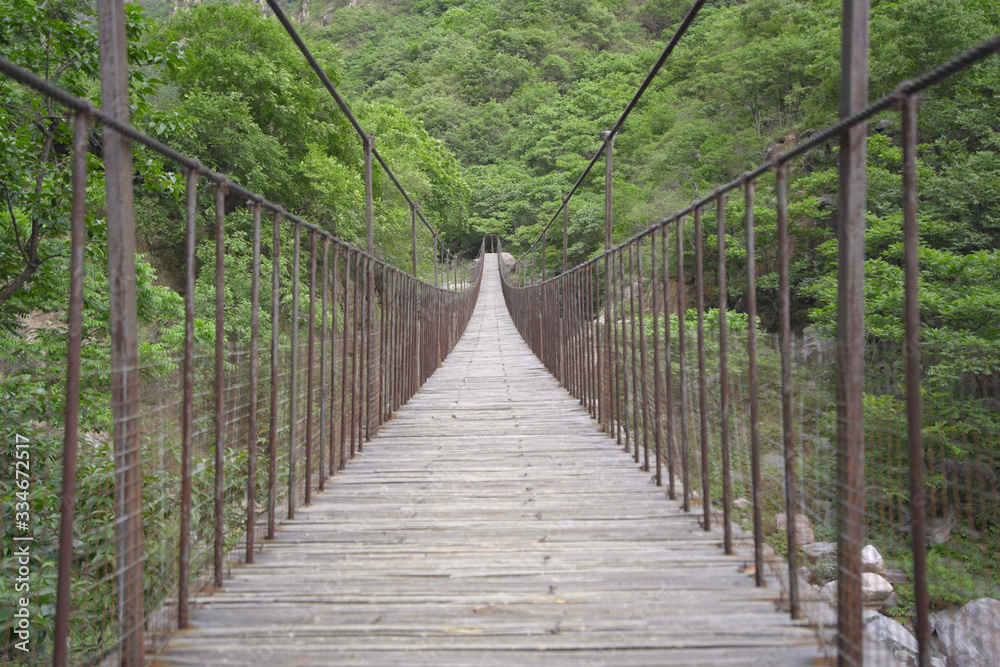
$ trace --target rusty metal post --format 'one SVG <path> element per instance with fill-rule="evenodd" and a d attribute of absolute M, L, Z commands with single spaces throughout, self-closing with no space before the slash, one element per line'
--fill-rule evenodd
<path fill-rule="evenodd" d="M 398 392 L 401 360 L 398 351 L 399 336 L 398 331 L 398 325 L 400 321 L 399 306 L 397 294 L 399 275 L 394 268 L 386 266 L 387 276 L 384 280 L 382 314 L 383 325 L 386 329 L 385 338 L 386 343 L 384 376 L 386 383 L 384 393 L 384 403 L 383 422 L 391 420 L 396 409 Z"/>
<path fill-rule="evenodd" d="M 300 244 L 301 226 L 296 223 L 293 227 L 293 257 L 292 284 L 293 296 L 291 338 L 289 421 L 288 488 L 288 498 L 287 519 L 294 519 L 295 499 L 296 444 L 297 438 L 298 356 L 299 300 L 300 260 Z"/>
<path fill-rule="evenodd" d="M 647 365 L 647 348 L 643 302 L 643 292 L 642 288 L 643 280 L 642 247 L 641 239 L 632 243 L 635 247 L 638 291 L 638 324 L 639 328 L 640 374 L 641 393 L 642 401 L 641 409 L 643 436 L 643 449 L 644 455 L 643 470 L 648 472 L 650 468 L 649 451 L 649 413 Z"/>
<path fill-rule="evenodd" d="M 566 309 L 567 305 L 566 296 L 567 282 L 561 278 L 559 292 L 560 296 L 559 327 L 559 365 L 560 381 L 564 387 L 568 387 L 567 376 L 567 349 L 568 343 L 566 329 Z M 563 196 L 562 261 L 561 275 L 565 275 L 568 269 L 568 224 L 569 220 L 568 209 L 568 196 Z"/>
<path fill-rule="evenodd" d="M 310 263 L 309 286 L 308 329 L 307 356 L 306 439 L 305 446 L 304 477 L 304 504 L 311 504 L 311 487 L 313 444 L 314 394 L 314 384 L 315 374 L 314 370 L 315 336 L 315 288 L 317 268 L 317 237 L 315 231 L 310 231 Z"/>
<path fill-rule="evenodd" d="M 196 265 L 197 185 L 200 176 L 196 170 L 188 170 L 187 175 L 186 208 L 185 269 L 185 329 L 183 386 L 181 468 L 181 507 L 178 564 L 178 628 L 188 628 L 189 618 L 190 542 L 192 485 L 191 487 L 194 411 L 194 365 L 195 271 Z"/>
<path fill-rule="evenodd" d="M 632 243 L 628 244 L 629 312 L 630 325 L 629 329 L 628 348 L 631 364 L 632 412 L 632 428 L 630 432 L 633 445 L 634 460 L 637 464 L 640 460 L 639 447 L 639 431 L 641 427 L 640 408 L 641 401 L 640 397 L 637 352 L 637 341 L 635 296 L 636 290 L 633 281 L 636 273 L 635 269 L 634 248 Z"/>
<path fill-rule="evenodd" d="M 688 400 L 686 361 L 686 295 L 684 271 L 683 218 L 678 218 L 675 224 L 676 240 L 677 285 L 678 337 L 678 361 L 681 404 L 680 408 L 681 436 L 681 457 L 683 496 L 683 510 L 690 513 L 689 453 L 688 442 Z"/>
<path fill-rule="evenodd" d="M 605 249 L 606 253 L 611 247 L 612 239 L 613 217 L 612 213 L 613 193 L 613 153 L 615 137 L 610 131 L 604 131 L 602 135 L 605 145 Z"/>
<path fill-rule="evenodd" d="M 764 586 L 762 499 L 762 485 L 760 461 L 761 440 L 760 436 L 756 326 L 757 319 L 754 202 L 755 182 L 747 180 L 745 184 L 745 209 L 747 292 L 748 337 L 747 335 L 749 413 L 751 440 L 751 466 L 755 576 L 755 582 L 758 587 Z"/>
<path fill-rule="evenodd" d="M 703 529 L 709 532 L 711 521 L 711 512 L 709 476 L 708 426 L 707 403 L 707 382 L 704 337 L 704 279 L 702 213 L 701 208 L 694 208 L 694 236 L 697 324 L 697 347 L 699 382 L 699 408 L 702 498 L 703 514 Z"/>
<path fill-rule="evenodd" d="M 416 278 L 418 273 L 417 254 L 417 213 L 416 204 L 411 204 L 411 247 L 412 269 L 412 275 Z"/>
<path fill-rule="evenodd" d="M 262 205 L 258 200 L 253 207 L 253 246 L 251 302 L 250 381 L 250 387 L 247 444 L 248 454 L 246 536 L 246 563 L 253 563 L 255 541 L 255 530 L 256 516 L 255 512 L 256 484 L 256 458 L 258 443 L 257 423 L 258 413 L 259 352 L 260 261 Z"/>
<path fill-rule="evenodd" d="M 224 271 L 225 249 L 225 198 L 228 188 L 222 184 L 214 187 L 216 220 L 215 229 L 215 360 L 214 389 L 215 403 L 214 464 L 214 542 L 213 547 L 214 575 L 213 580 L 215 589 L 221 589 L 223 580 L 224 534 L 224 462 L 225 440 L 225 334 L 224 323 L 225 301 L 225 275 Z"/>
<path fill-rule="evenodd" d="M 580 400 L 580 405 L 583 405 L 583 347 L 581 343 L 581 335 L 582 331 L 581 324 L 583 320 L 580 316 L 580 270 L 573 271 L 573 285 L 572 289 L 573 295 L 572 307 L 573 315 L 573 382 L 574 388 L 573 395 Z"/>
<path fill-rule="evenodd" d="M 369 305 L 367 297 L 370 276 L 367 256 L 361 255 L 359 273 L 363 278 L 364 282 L 359 290 L 360 307 L 359 322 L 360 349 L 359 356 L 359 395 L 358 428 L 358 451 L 363 452 L 364 442 L 368 440 L 368 413 L 370 406 L 368 388 L 370 378 L 369 374 L 370 342 L 368 324 L 368 311 Z"/>
<path fill-rule="evenodd" d="M 623 443 L 622 390 L 620 344 L 618 321 L 623 318 L 621 314 L 620 293 L 620 283 L 617 277 L 618 273 L 617 268 L 619 253 L 615 252 L 608 255 L 607 269 L 610 273 L 612 312 L 611 334 L 612 356 L 609 366 L 610 381 L 609 387 L 613 393 L 611 404 L 611 414 L 617 444 L 627 451 L 627 439 Z"/>
<path fill-rule="evenodd" d="M 629 394 L 628 361 L 627 357 L 628 347 L 628 323 L 626 319 L 624 268 L 624 249 L 616 253 L 617 257 L 618 287 L 620 306 L 619 316 L 621 324 L 619 356 L 619 388 L 622 398 L 621 409 L 619 413 L 619 419 L 623 421 L 623 429 L 625 436 L 624 446 L 626 451 L 630 451 L 630 446 L 634 445 L 634 421 L 630 419 L 628 407 Z"/>
<path fill-rule="evenodd" d="M 326 362 L 328 313 L 327 308 L 327 300 L 329 272 L 329 258 L 330 238 L 323 238 L 323 256 L 321 292 L 321 312 L 320 353 L 320 383 L 319 412 L 318 483 L 318 489 L 321 493 L 325 488 L 326 473 L 324 467 L 324 458 L 326 439 L 326 407 L 327 383 Z M 330 415 L 332 428 L 332 408 Z"/>
<path fill-rule="evenodd" d="M 365 326 L 364 350 L 365 366 L 365 442 L 371 441 L 375 428 L 373 424 L 373 381 L 375 356 L 372 349 L 374 326 L 375 295 L 374 290 L 374 258 L 370 255 L 366 260 L 366 287 Z"/>
<path fill-rule="evenodd" d="M 730 419 L 728 361 L 727 282 L 726 254 L 725 195 L 719 194 L 717 198 L 718 289 L 719 335 L 719 362 L 720 430 L 723 482 L 723 508 L 724 550 L 727 555 L 732 555 L 731 506 L 732 501 L 731 484 L 731 460 L 729 423 Z"/>
<path fill-rule="evenodd" d="M 274 214 L 272 236 L 272 289 L 270 382 L 268 449 L 269 457 L 267 539 L 273 540 L 275 535 L 277 484 L 277 459 L 278 399 L 279 334 L 280 300 L 280 225 L 283 217 L 281 212 Z"/>
<path fill-rule="evenodd" d="M 109 284 L 111 391 L 115 461 L 115 545 L 119 624 L 120 662 L 123 667 L 137 667 L 143 664 L 143 631 L 144 623 L 142 465 L 139 441 L 137 319 L 131 149 L 129 138 L 105 127 L 104 145 Z M 123 0 L 98 0 L 98 30 L 103 110 L 119 121 L 128 125 L 130 117 L 125 13 Z"/>
<path fill-rule="evenodd" d="M 568 244 L 569 204 L 569 200 L 567 196 L 563 196 L 563 233 L 562 256 L 562 273 L 566 273 L 568 269 Z"/>
<path fill-rule="evenodd" d="M 611 265 L 609 265 L 609 251 L 612 245 L 613 227 L 613 158 L 615 135 L 608 131 L 604 131 L 602 135 L 605 145 L 605 237 L 604 241 L 605 259 L 604 265 L 605 271 L 605 292 L 610 294 L 608 287 L 613 278 L 609 276 Z M 604 351 L 605 361 L 604 365 L 608 370 L 609 381 L 608 386 L 609 394 L 612 389 L 610 380 L 611 372 L 612 353 L 611 342 L 612 335 L 610 318 L 605 317 L 605 338 L 607 342 Z M 605 429 L 610 433 L 611 423 L 611 412 L 609 411 L 606 426 L 604 419 L 600 420 Z M 618 435 L 618 441 L 621 445 L 620 427 L 616 431 Z M 620 422 L 620 411 L 616 411 Z M 612 401 L 608 400 L 609 406 Z"/>
<path fill-rule="evenodd" d="M 77 462 L 81 364 L 84 263 L 86 244 L 86 201 L 87 151 L 90 120 L 88 114 L 74 113 L 73 121 L 72 207 L 70 237 L 70 282 L 67 323 L 67 370 L 63 457 L 63 480 L 60 504 L 60 523 L 56 615 L 54 631 L 53 664 L 57 667 L 64 667 L 68 660 L 68 635 L 71 595 L 74 513 Z"/>
<path fill-rule="evenodd" d="M 661 406 L 662 388 L 660 358 L 659 348 L 660 344 L 659 326 L 660 318 L 660 299 L 657 267 L 656 248 L 657 233 L 654 228 L 650 236 L 652 304 L 653 308 L 653 359 L 654 397 L 653 401 L 654 407 L 654 438 L 656 469 L 656 486 L 662 486 L 662 447 L 663 443 Z M 662 233 L 666 234 L 666 229 L 662 229 Z"/>
<path fill-rule="evenodd" d="M 917 174 L 916 163 L 918 95 L 907 95 L 902 98 L 903 201 L 904 211 L 904 243 L 906 343 L 905 347 L 909 458 L 909 476 L 911 532 L 916 610 L 914 626 L 919 646 L 919 660 L 922 667 L 929 666 L 931 655 L 930 641 L 926 533 L 926 490 L 924 484 L 924 457 L 922 434 L 920 329 L 917 200 Z"/>
<path fill-rule="evenodd" d="M 340 450 L 341 461 L 338 461 L 336 436 L 337 432 L 337 419 L 336 404 L 337 388 L 336 384 L 337 370 L 337 356 L 336 351 L 338 308 L 338 298 L 337 289 L 339 281 L 339 247 L 334 243 L 333 248 L 333 258 L 331 288 L 331 346 L 330 369 L 330 404 L 329 475 L 333 475 L 340 465 L 343 457 L 342 444 Z M 342 343 L 347 339 L 343 336 Z"/>
<path fill-rule="evenodd" d="M 584 280 L 584 289 L 586 289 L 587 299 L 584 314 L 587 320 L 586 324 L 587 358 L 587 374 L 588 380 L 587 385 L 588 405 L 591 417 L 597 418 L 597 380 L 595 376 L 596 366 L 594 362 L 594 354 L 597 350 L 594 340 L 594 291 L 593 287 L 594 279 L 594 264 L 588 264 Z"/>
<path fill-rule="evenodd" d="M 358 280 L 360 264 L 360 255 L 356 250 L 353 254 L 353 278 L 351 282 L 352 290 L 352 313 L 351 317 L 352 325 L 352 351 L 351 374 L 352 378 L 350 423 L 351 437 L 350 455 L 352 459 L 357 454 L 358 417 L 357 419 L 359 384 L 358 327 L 358 311 L 359 307 Z"/>
<path fill-rule="evenodd" d="M 547 289 L 543 287 L 540 294 L 542 305 L 540 312 L 540 322 L 541 328 L 539 340 L 539 357 L 545 366 L 550 367 L 546 355 L 549 345 L 546 344 L 546 334 L 545 330 L 547 325 L 548 310 Z M 546 265 L 546 231 L 543 229 L 541 236 L 541 279 L 544 284 L 547 276 Z"/>
<path fill-rule="evenodd" d="M 366 226 L 366 250 L 369 255 L 374 255 L 373 222 L 373 188 L 372 159 L 375 137 L 373 134 L 367 134 L 363 143 L 364 153 L 364 174 L 365 196 Z"/>
<path fill-rule="evenodd" d="M 381 267 L 382 275 L 381 285 L 382 289 L 381 307 L 378 320 L 379 326 L 379 352 L 378 356 L 379 368 L 379 384 L 377 392 L 378 406 L 376 413 L 375 434 L 385 420 L 385 410 L 388 403 L 386 393 L 389 387 L 389 383 L 387 374 L 386 353 L 389 339 L 388 334 L 389 329 L 387 320 L 390 301 L 390 283 L 393 276 L 388 266 Z"/>
<path fill-rule="evenodd" d="M 862 597 L 861 588 L 862 565 L 860 555 L 865 531 L 864 500 L 864 429 L 863 425 L 865 220 L 866 202 L 866 146 L 867 122 L 860 122 L 841 133 L 840 154 L 838 249 L 838 318 L 837 341 L 838 449 L 838 660 L 843 665 L 859 665 L 863 663 Z M 869 0 L 843 0 L 840 117 L 847 118 L 868 104 Z"/>
<path fill-rule="evenodd" d="M 347 364 L 348 352 L 347 336 L 348 326 L 348 298 L 352 294 L 351 283 L 351 260 L 353 253 L 350 248 L 345 248 L 344 275 L 345 279 L 342 344 L 341 392 L 340 427 L 340 454 L 341 470 L 346 464 L 348 452 L 347 446 L 348 440 L 347 435 L 348 422 L 353 427 L 353 416 L 349 419 L 347 411 L 348 363 Z M 354 454 L 353 436 L 351 437 L 350 456 Z M 353 368 L 351 374 L 351 384 L 353 392 Z"/>
<path fill-rule="evenodd" d="M 669 232 L 665 226 L 662 231 L 661 242 L 661 250 L 663 266 L 664 351 L 666 414 L 666 451 L 668 475 L 668 497 L 672 500 L 676 499 L 675 481 L 676 477 L 676 470 L 673 447 L 674 428 L 673 417 L 673 388 L 670 328 L 669 297 L 669 282 L 670 278 L 669 259 Z"/>
<path fill-rule="evenodd" d="M 789 266 L 791 248 L 789 242 L 787 212 L 787 165 L 781 162 L 776 169 L 779 295 L 779 340 L 782 374 L 782 422 L 785 486 L 785 504 L 787 523 L 787 530 L 790 612 L 793 619 L 799 616 L 798 570 L 796 506 L 795 452 L 794 448 L 791 361 L 791 348 Z"/>

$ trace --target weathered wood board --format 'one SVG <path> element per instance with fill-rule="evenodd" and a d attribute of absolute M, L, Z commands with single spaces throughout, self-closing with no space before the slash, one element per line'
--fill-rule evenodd
<path fill-rule="evenodd" d="M 542 366 L 519 337 L 505 309 L 493 254 L 489 256 L 477 310 L 462 340 L 427 384 L 309 507 L 302 507 L 263 548 L 254 565 L 237 568 L 222 590 L 198 597 L 191 630 L 178 632 L 157 660 L 162 665 L 503 665 L 752 665 L 818 664 L 821 654 L 814 632 L 776 609 L 777 589 L 757 589 L 746 572 L 749 556 L 723 556 L 720 532 L 701 530 L 697 513 L 685 514 L 599 427 Z"/>

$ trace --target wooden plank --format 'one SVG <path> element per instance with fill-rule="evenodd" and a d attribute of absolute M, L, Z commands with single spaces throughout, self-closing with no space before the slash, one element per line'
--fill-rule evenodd
<path fill-rule="evenodd" d="M 265 545 L 252 566 L 234 567 L 223 589 L 197 598 L 191 630 L 176 634 L 157 662 L 166 665 L 490 665 L 813 664 L 822 656 L 815 631 L 776 611 L 777 588 L 755 588 L 749 550 L 727 557 L 721 550 L 721 531 L 703 532 L 695 514 L 685 513 L 633 463 L 545 370 L 520 339 L 504 307 L 493 256 L 488 256 L 480 300 L 466 333 L 444 364 L 333 482 Z"/>

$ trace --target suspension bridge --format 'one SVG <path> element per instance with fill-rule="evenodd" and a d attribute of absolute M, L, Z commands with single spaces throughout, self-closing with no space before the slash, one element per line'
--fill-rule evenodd
<path fill-rule="evenodd" d="M 58 573 L 54 620 L 33 660 L 61 665 L 349 664 L 478 665 L 803 664 L 889 662 L 899 648 L 865 640 L 863 628 L 875 612 L 871 576 L 888 583 L 885 567 L 861 558 L 866 543 L 864 298 L 866 120 L 893 107 L 900 112 L 907 349 L 901 356 L 909 425 L 906 457 L 883 463 L 909 484 L 909 499 L 886 501 L 879 511 L 894 539 L 910 544 L 905 584 L 913 586 L 912 658 L 929 665 L 932 656 L 926 546 L 930 513 L 975 512 L 963 498 L 995 495 L 977 461 L 950 464 L 967 496 L 926 490 L 925 475 L 935 472 L 922 441 L 916 162 L 918 98 L 922 91 L 1000 51 L 999 35 L 871 103 L 867 100 L 867 3 L 845 0 L 841 121 L 616 246 L 611 242 L 614 139 L 705 2 L 697 1 L 538 238 L 517 259 L 488 237 L 473 261 L 443 260 L 438 231 L 427 221 L 276 3 L 267 2 L 347 117 L 365 148 L 367 247 L 359 249 L 129 125 L 123 7 L 117 0 L 101 0 L 102 110 L 1 58 L 0 73 L 64 105 L 75 133 L 65 407 L 58 531 L 46 536 Z M 130 142 L 155 150 L 187 174 L 184 350 L 165 380 L 139 373 Z M 114 454 L 114 511 L 99 516 L 77 479 L 80 445 L 82 315 L 88 138 L 93 123 L 103 126 L 108 236 L 111 443 Z M 812 149 L 840 141 L 838 340 L 809 350 L 790 331 L 788 166 Z M 779 336 L 758 341 L 757 327 L 728 331 L 726 200 L 742 194 L 746 319 L 757 322 L 754 196 L 761 178 L 774 176 Z M 253 253 L 248 341 L 226 341 L 226 281 L 247 280 L 224 270 L 229 196 L 251 210 Z M 406 272 L 381 260 L 373 244 L 372 169 L 377 162 L 411 208 L 412 262 Z M 571 199 L 591 171 L 603 159 L 606 189 L 604 252 L 573 268 L 566 260 Z M 215 259 L 214 346 L 199 345 L 194 330 L 198 195 L 213 195 Z M 802 561 L 814 545 L 824 545 L 837 571 L 821 591 Z M 418 272 L 418 221 L 433 237 L 433 279 Z M 112 554 L 95 570 L 78 559 L 81 548 Z M 562 221 L 562 266 L 546 255 Z M 20 634 L 34 630 L 16 620 L 8 632 L 8 658 Z M 705 236 L 715 231 L 717 266 L 707 266 Z M 706 299 L 718 309 L 718 322 L 706 325 Z M 78 528 L 101 524 L 83 543 Z M 263 256 L 271 259 L 272 276 L 261 274 Z"/>
<path fill-rule="evenodd" d="M 645 664 L 807 664 L 820 655 L 814 630 L 774 609 L 781 588 L 755 588 L 751 554 L 724 556 L 721 530 L 705 532 L 695 516 L 663 498 L 652 479 L 616 448 L 582 406 L 545 369 L 520 337 L 504 305 L 496 254 L 487 254 L 482 291 L 465 333 L 439 369 L 326 490 L 281 527 L 251 565 L 238 569 L 220 591 L 196 599 L 190 629 L 176 634 L 157 662 L 164 665 L 249 664 L 564 665 Z"/>

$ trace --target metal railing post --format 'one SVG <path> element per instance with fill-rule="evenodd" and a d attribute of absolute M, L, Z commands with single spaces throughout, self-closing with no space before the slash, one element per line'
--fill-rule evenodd
<path fill-rule="evenodd" d="M 797 506 L 795 470 L 795 453 L 793 431 L 791 357 L 790 291 L 789 282 L 790 243 L 788 233 L 787 198 L 787 165 L 779 164 L 776 174 L 779 288 L 779 342 L 781 361 L 782 426 L 785 486 L 785 509 L 787 521 L 787 562 L 788 566 L 790 611 L 792 618 L 798 618 L 799 606 L 797 551 L 798 531 L 796 510 Z"/>
<path fill-rule="evenodd" d="M 90 119 L 88 114 L 78 112 L 73 115 L 73 131 L 72 205 L 70 237 L 70 282 L 67 324 L 67 360 L 66 403 L 64 423 L 63 478 L 60 509 L 59 547 L 56 616 L 54 630 L 53 665 L 63 667 L 68 663 L 68 636 L 71 595 L 73 547 L 74 510 L 77 463 L 80 392 L 84 266 L 86 243 L 86 205 L 87 147 Z M 15 447 L 24 446 L 16 442 Z"/>
<path fill-rule="evenodd" d="M 283 215 L 279 212 L 274 215 L 273 223 L 271 259 L 272 264 L 271 342 L 268 452 L 269 458 L 268 493 L 268 514 L 266 539 L 274 539 L 275 534 L 277 498 L 277 468 L 278 392 L 280 297 L 280 225 Z"/>
<path fill-rule="evenodd" d="M 416 226 L 417 216 L 416 204 L 411 204 L 411 244 L 412 274 L 415 279 L 418 271 L 417 258 L 417 230 Z"/>
<path fill-rule="evenodd" d="M 258 442 L 257 426 L 259 367 L 259 313 L 260 291 L 260 262 L 262 205 L 258 200 L 253 207 L 253 249 L 251 299 L 250 383 L 249 414 L 247 436 L 248 455 L 246 537 L 246 563 L 253 563 L 255 542 L 255 522 L 256 458 Z"/>
<path fill-rule="evenodd" d="M 311 485 L 313 449 L 314 393 L 315 370 L 314 365 L 315 341 L 315 289 L 317 269 L 317 239 L 315 231 L 310 231 L 309 297 L 307 338 L 306 409 L 305 460 L 304 465 L 304 504 L 309 505 L 312 499 Z"/>
<path fill-rule="evenodd" d="M 862 121 L 843 131 L 840 138 L 840 157 L 838 247 L 837 401 L 838 413 L 837 499 L 838 565 L 838 661 L 844 665 L 859 665 L 863 664 L 862 635 L 861 549 L 864 537 L 864 428 L 863 403 L 865 303 L 864 299 L 867 123 Z M 840 105 L 840 119 L 846 118 L 868 105 L 869 0 L 843 0 Z"/>
<path fill-rule="evenodd" d="M 195 288 L 198 179 L 199 173 L 193 169 L 187 171 L 185 256 L 185 331 L 183 381 L 181 473 L 181 507 L 178 564 L 178 628 L 188 628 L 189 617 L 190 543 L 192 491 L 192 455 L 194 431 L 194 406 L 195 380 L 194 367 L 195 349 L 194 330 L 195 308 Z"/>
<path fill-rule="evenodd" d="M 919 664 L 923 667 L 929 666 L 931 655 L 929 619 L 930 604 L 928 588 L 926 526 L 926 489 L 924 483 L 924 454 L 922 438 L 922 425 L 920 329 L 917 199 L 917 166 L 916 162 L 918 95 L 905 95 L 902 99 L 903 199 L 904 219 L 905 319 L 906 334 L 905 351 L 909 457 L 909 481 L 914 590 L 916 609 L 914 625 L 919 646 Z"/>
<path fill-rule="evenodd" d="M 719 300 L 718 310 L 719 316 L 719 390 L 720 412 L 720 433 L 723 481 L 723 510 L 724 550 L 726 554 L 733 554 L 731 516 L 732 495 L 731 488 L 731 459 L 729 426 L 730 418 L 728 364 L 727 280 L 725 210 L 726 196 L 721 194 L 717 198 L 717 228 L 718 270 L 717 277 Z"/>
<path fill-rule="evenodd" d="M 287 519 L 294 519 L 295 499 L 296 452 L 298 413 L 298 339 L 299 315 L 300 249 L 301 226 L 294 223 L 293 232 L 292 304 L 290 383 L 289 412 L 289 443 L 288 466 L 288 496 Z"/>
<path fill-rule="evenodd" d="M 137 314 L 131 144 L 130 139 L 109 127 L 104 127 L 104 156 L 107 222 L 110 320 L 111 404 L 114 425 L 115 479 L 115 544 L 118 597 L 120 663 L 125 667 L 137 667 L 143 664 L 143 632 L 144 622 L 142 468 L 139 433 Z M 125 12 L 123 0 L 98 0 L 98 31 L 103 111 L 126 125 L 130 119 Z"/>
<path fill-rule="evenodd" d="M 224 326 L 225 300 L 225 197 L 228 189 L 223 185 L 216 185 L 214 189 L 216 218 L 215 223 L 215 324 L 214 393 L 215 399 L 214 468 L 214 532 L 213 555 L 214 570 L 213 583 L 216 589 L 222 588 L 223 578 L 224 538 L 224 500 L 225 426 L 225 330 Z"/>
<path fill-rule="evenodd" d="M 751 445 L 751 481 L 755 570 L 755 582 L 758 587 L 764 586 L 762 497 L 762 485 L 760 461 L 761 439 L 759 417 L 758 376 L 756 328 L 757 315 L 756 296 L 756 276 L 754 198 L 755 182 L 748 179 L 745 183 L 745 230 L 747 289 L 747 308 L 748 330 L 747 340 L 748 368 L 748 396 Z"/>

